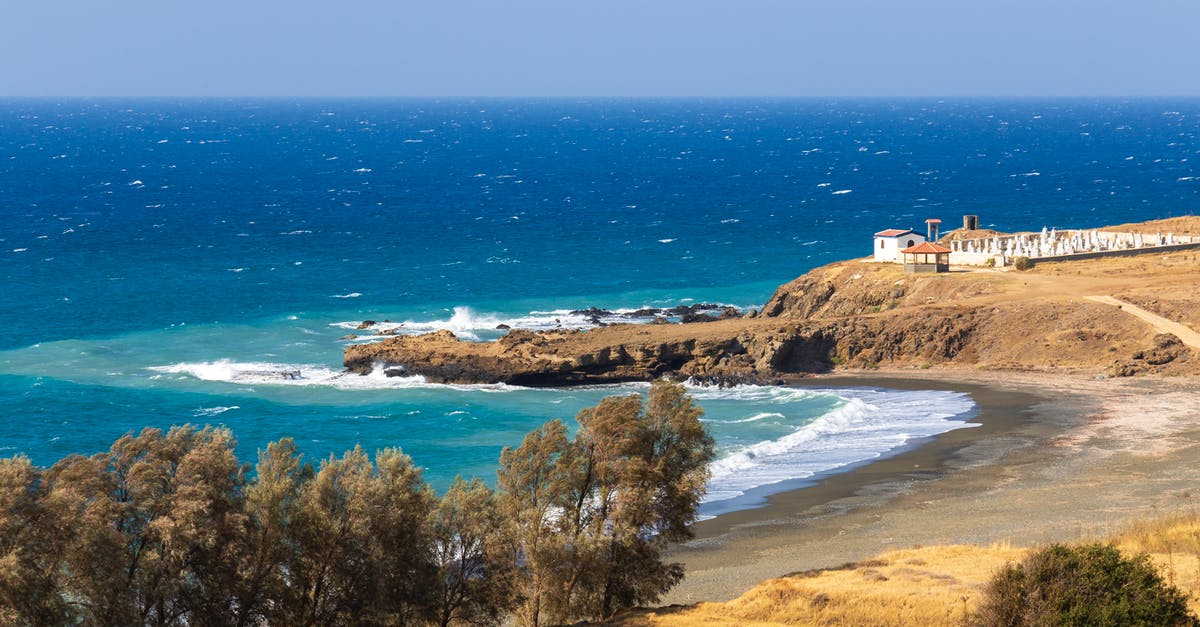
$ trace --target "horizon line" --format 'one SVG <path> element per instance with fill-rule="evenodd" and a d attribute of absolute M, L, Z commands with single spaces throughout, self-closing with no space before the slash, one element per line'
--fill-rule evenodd
<path fill-rule="evenodd" d="M 1192 94 L 1143 94 L 1015 95 L 1007 94 L 977 95 L 310 95 L 263 95 L 247 94 L 239 95 L 219 94 L 197 95 L 141 94 L 77 95 L 56 94 L 50 95 L 0 94 L 0 101 L 5 100 L 426 100 L 468 101 L 477 100 L 774 100 L 886 100 L 891 101 L 914 100 L 1133 100 L 1191 99 L 1200 100 L 1200 93 Z"/>

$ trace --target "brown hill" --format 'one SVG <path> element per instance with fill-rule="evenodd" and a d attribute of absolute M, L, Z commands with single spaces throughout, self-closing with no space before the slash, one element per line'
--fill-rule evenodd
<path fill-rule="evenodd" d="M 1200 252 L 1181 252 L 1044 264 L 1027 271 L 966 270 L 936 275 L 905 275 L 897 265 L 850 261 L 821 267 L 780 287 L 757 316 L 691 324 L 617 325 L 584 331 L 514 332 L 493 343 L 461 342 L 447 331 L 421 336 L 396 336 L 374 344 L 349 346 L 345 352 L 345 367 L 362 374 L 381 366 L 393 374 L 419 374 L 438 382 L 550 385 L 646 380 L 665 375 L 721 381 L 769 381 L 783 374 L 824 372 L 837 368 L 867 369 L 881 367 L 1046 369 L 1126 375 L 1142 373 L 1197 373 L 1200 362 L 1186 344 L 1200 324 Z M 1200 217 L 1187 217 L 1119 227 L 1150 232 L 1200 233 Z M 1125 303 L 1097 302 L 1093 297 L 1114 297 Z M 1131 304 L 1145 310 L 1139 318 Z"/>

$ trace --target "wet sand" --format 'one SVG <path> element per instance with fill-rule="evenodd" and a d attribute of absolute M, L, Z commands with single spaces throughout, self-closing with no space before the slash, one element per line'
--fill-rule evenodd
<path fill-rule="evenodd" d="M 796 381 L 795 385 L 817 387 L 867 386 L 901 389 L 949 389 L 969 393 L 978 405 L 977 427 L 946 432 L 895 456 L 821 478 L 815 485 L 771 496 L 765 507 L 730 513 L 696 524 L 697 539 L 674 550 L 671 558 L 685 562 L 688 577 L 662 601 L 666 604 L 734 599 L 760 581 L 798 571 L 835 566 L 868 558 L 885 550 L 939 544 L 1010 542 L 1019 545 L 1104 535 L 1133 520 L 1194 507 L 1193 488 L 1200 497 L 1200 381 L 1190 378 L 1098 379 L 1064 374 L 936 371 L 889 371 L 816 377 Z"/>

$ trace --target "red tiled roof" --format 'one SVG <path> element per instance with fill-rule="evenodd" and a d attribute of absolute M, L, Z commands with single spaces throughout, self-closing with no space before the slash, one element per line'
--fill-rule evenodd
<path fill-rule="evenodd" d="M 951 253 L 950 249 L 931 242 L 923 242 L 923 243 L 901 250 L 900 253 L 911 254 L 936 254 Z"/>
<path fill-rule="evenodd" d="M 910 229 L 889 229 L 875 233 L 875 237 L 896 237 L 915 232 Z"/>

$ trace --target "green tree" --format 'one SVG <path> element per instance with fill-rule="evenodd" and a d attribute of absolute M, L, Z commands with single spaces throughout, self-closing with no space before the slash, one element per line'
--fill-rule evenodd
<path fill-rule="evenodd" d="M 226 429 L 177 427 L 166 433 L 152 428 L 118 439 L 107 452 L 89 457 L 71 456 L 42 472 L 23 457 L 0 460 L 0 623 L 122 625 L 497 624 L 515 610 L 515 620 L 531 625 L 610 616 L 623 607 L 653 601 L 682 578 L 682 567 L 662 560 L 666 544 L 689 538 L 713 453 L 712 441 L 699 421 L 700 411 L 678 385 L 656 381 L 645 404 L 639 396 L 609 398 L 579 414 L 580 431 L 571 440 L 562 421 L 552 421 L 527 435 L 520 447 L 502 452 L 496 493 L 477 480 L 457 480 L 439 501 L 409 457 L 396 448 L 379 451 L 373 461 L 358 447 L 315 468 L 304 462 L 290 438 L 272 444 L 260 452 L 254 480 L 234 455 L 235 439 Z"/>
<path fill-rule="evenodd" d="M 606 619 L 622 608 L 654 601 L 683 578 L 682 565 L 664 562 L 661 555 L 668 544 L 692 537 L 688 525 L 695 520 L 708 476 L 707 464 L 714 456 L 713 442 L 700 421 L 701 412 L 679 384 L 655 381 L 645 404 L 639 396 L 607 398 L 576 416 L 581 428 L 574 439 L 568 442 L 564 425 L 555 421 L 530 434 L 518 449 L 502 452 L 499 486 L 505 513 L 514 521 L 522 596 L 521 620 L 530 625 L 583 618 Z"/>
<path fill-rule="evenodd" d="M 240 542 L 245 522 L 241 500 L 245 469 L 233 456 L 234 440 L 226 429 L 175 427 L 166 435 L 153 428 L 118 440 L 108 452 L 88 458 L 72 456 L 49 469 L 47 502 L 62 522 L 56 531 L 64 549 L 65 580 L 62 591 L 83 622 L 105 625 L 134 624 L 168 625 L 186 622 L 185 617 L 221 617 L 229 613 L 236 582 L 236 553 L 227 549 Z"/>
<path fill-rule="evenodd" d="M 287 438 L 269 444 L 265 450 L 259 452 L 255 480 L 246 487 L 247 530 L 240 550 L 237 601 L 230 623 L 239 626 L 261 624 L 271 616 L 272 609 L 288 596 L 289 581 L 285 565 L 297 562 L 304 547 L 298 544 L 292 534 L 292 521 L 300 507 L 303 488 L 315 475 L 311 465 L 303 462 L 292 439 Z"/>
<path fill-rule="evenodd" d="M 437 578 L 434 621 L 443 627 L 453 624 L 498 624 L 513 603 L 512 582 L 514 565 L 511 552 L 507 551 L 508 531 L 507 521 L 500 514 L 494 492 L 478 479 L 467 481 L 459 477 L 447 491 L 430 517 L 429 524 L 435 563 L 439 570 Z"/>
<path fill-rule="evenodd" d="M 62 549 L 55 528 L 54 512 L 47 507 L 45 486 L 40 471 L 32 465 L 27 457 L 0 459 L 0 624 L 60 624 L 68 622 L 69 612 L 66 603 L 59 593 Z"/>
<path fill-rule="evenodd" d="M 527 625 L 536 626 L 546 622 L 563 622 L 565 617 L 556 613 L 547 621 L 543 614 L 557 611 L 554 605 L 561 597 L 556 593 L 562 581 L 563 570 L 569 566 L 562 559 L 567 547 L 560 529 L 561 511 L 567 500 L 567 489 L 576 470 L 578 460 L 568 440 L 565 424 L 554 419 L 528 434 L 517 449 L 505 448 L 501 454 L 498 475 L 498 489 L 500 493 L 500 509 L 512 528 L 512 560 L 518 567 L 513 583 L 519 600 L 516 619 Z"/>
<path fill-rule="evenodd" d="M 598 476 L 595 496 L 584 501 L 593 512 L 579 519 L 592 522 L 588 534 L 599 553 L 589 560 L 588 573 L 597 580 L 574 605 L 578 613 L 601 620 L 621 609 L 655 601 L 683 578 L 682 564 L 663 562 L 662 553 L 669 543 L 693 538 L 689 525 L 695 520 L 709 475 L 708 464 L 715 456 L 714 443 L 700 420 L 702 413 L 680 385 L 660 379 L 653 384 L 644 407 L 610 398 L 593 409 L 582 411 L 578 417 L 581 427 L 577 439 Z"/>
<path fill-rule="evenodd" d="M 311 625 L 336 623 L 375 624 L 402 624 L 417 621 L 428 611 L 435 570 L 430 557 L 429 542 L 424 526 L 435 499 L 408 456 L 393 448 L 378 452 L 375 466 L 359 446 L 339 459 L 329 458 L 311 481 L 304 484 L 296 509 L 288 524 L 289 541 L 296 549 L 285 566 L 288 584 L 282 600 L 271 616 L 274 623 L 296 625 Z"/>

